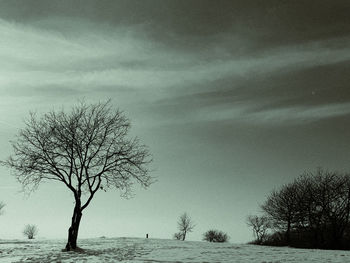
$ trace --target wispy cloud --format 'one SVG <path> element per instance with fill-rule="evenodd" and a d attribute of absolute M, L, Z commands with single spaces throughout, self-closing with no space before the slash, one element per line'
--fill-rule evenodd
<path fill-rule="evenodd" d="M 55 18 L 48 21 L 42 21 L 38 24 L 59 24 L 59 28 L 70 27 L 67 31 L 32 25 L 28 25 L 0 20 L 0 31 L 2 35 L 0 42 L 0 92 L 7 95 L 20 96 L 59 96 L 80 96 L 98 94 L 128 98 L 129 103 L 135 103 L 141 99 L 152 109 L 159 111 L 158 107 L 163 109 L 160 115 L 165 115 L 170 112 L 175 116 L 174 106 L 180 106 L 178 119 L 182 118 L 183 111 L 188 111 L 186 116 L 192 116 L 194 121 L 203 119 L 197 115 L 216 116 L 219 120 L 237 116 L 245 116 L 246 112 L 255 110 L 247 119 L 252 121 L 264 120 L 264 122 L 289 119 L 295 120 L 328 118 L 346 112 L 345 104 L 319 105 L 317 110 L 313 105 L 283 105 L 284 92 L 293 93 L 293 87 L 287 85 L 291 80 L 283 77 L 289 72 L 300 72 L 317 67 L 350 61 L 350 51 L 348 45 L 350 38 L 343 37 L 270 48 L 250 55 L 234 55 L 226 49 L 230 41 L 234 44 L 250 41 L 241 35 L 219 38 L 216 47 L 211 49 L 212 55 L 208 56 L 201 50 L 195 51 L 167 46 L 149 37 L 146 33 L 150 25 L 126 26 L 114 28 L 109 25 L 96 25 L 82 19 L 64 19 Z M 257 110 L 261 106 L 280 103 L 280 108 Z M 271 93 L 271 86 L 274 86 L 275 94 Z"/>

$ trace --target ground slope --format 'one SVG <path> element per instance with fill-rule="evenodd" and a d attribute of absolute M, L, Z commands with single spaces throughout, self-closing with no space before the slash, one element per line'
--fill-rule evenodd
<path fill-rule="evenodd" d="M 250 245 L 224 244 L 217 244 L 213 243 L 152 239 L 126 238 L 99 238 L 95 239 L 83 239 L 79 240 L 79 246 L 85 249 L 85 253 L 65 252 L 60 252 L 65 244 L 64 240 L 35 240 L 31 241 L 9 240 L 0 240 L 0 263 L 15 262 L 37 263 L 54 262 L 117 262 L 121 261 L 126 262 L 153 262 L 180 263 L 184 262 L 199 263 L 238 262 L 249 263 L 315 262 L 320 263 L 330 262 L 334 263 L 341 262 L 350 262 L 350 251 L 343 251 L 294 249 L 286 247 L 267 247 Z"/>

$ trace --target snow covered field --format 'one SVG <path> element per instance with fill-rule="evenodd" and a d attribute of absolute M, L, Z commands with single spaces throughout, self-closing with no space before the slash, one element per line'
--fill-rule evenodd
<path fill-rule="evenodd" d="M 85 253 L 65 252 L 60 252 L 65 245 L 65 240 L 35 240 L 31 241 L 13 240 L 0 240 L 0 262 L 73 262 L 116 262 L 120 261 L 127 262 L 155 262 L 178 263 L 186 262 L 207 263 L 230 262 L 247 262 L 272 263 L 297 262 L 316 262 L 320 263 L 327 262 L 350 262 L 350 251 L 335 251 L 294 249 L 285 247 L 266 247 L 250 245 L 230 244 L 231 243 L 221 244 L 199 242 L 152 239 L 130 238 L 98 238 L 94 239 L 79 239 L 79 246 L 85 249 Z"/>

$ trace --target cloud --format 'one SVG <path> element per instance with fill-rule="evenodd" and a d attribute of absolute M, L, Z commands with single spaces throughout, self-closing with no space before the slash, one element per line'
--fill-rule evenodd
<path fill-rule="evenodd" d="M 292 116 L 294 111 L 299 112 L 300 119 L 320 118 L 311 113 L 315 103 L 319 108 L 329 104 L 335 105 L 340 101 L 330 95 L 330 90 L 336 88 L 344 92 L 346 75 L 344 69 L 350 59 L 349 45 L 350 37 L 346 36 L 296 43 L 292 42 L 287 45 L 268 45 L 264 48 L 248 53 L 255 45 L 251 39 L 262 37 L 257 31 L 253 31 L 253 38 L 242 33 L 230 34 L 224 32 L 194 36 L 197 40 L 209 40 L 207 44 L 199 45 L 196 50 L 166 44 L 152 37 L 152 23 L 145 23 L 136 25 L 124 23 L 117 27 L 110 24 L 94 23 L 84 18 L 76 18 L 55 16 L 38 20 L 25 25 L 23 23 L 0 20 L 0 30 L 4 35 L 0 43 L 0 74 L 0 92 L 5 95 L 20 96 L 63 97 L 90 96 L 117 97 L 126 103 L 143 109 L 141 114 L 149 114 L 149 119 L 158 116 L 159 122 L 170 117 L 186 123 L 185 115 L 193 121 L 201 121 L 203 115 L 215 116 L 219 119 L 226 119 L 232 114 L 231 120 L 253 111 L 257 115 L 275 116 L 279 115 Z M 327 82 L 330 87 L 325 87 L 319 72 L 327 73 L 332 72 L 333 83 Z M 245 45 L 250 48 L 241 52 L 232 52 L 232 47 L 240 48 Z M 266 117 L 264 122 L 279 119 L 274 117 Z M 346 103 L 350 97 L 348 91 L 342 103 Z M 341 75 L 334 73 L 335 69 L 341 69 Z M 323 110 L 324 118 L 330 117 Z M 182 35 L 183 39 L 189 39 L 188 35 Z M 181 37 L 177 31 L 174 36 Z"/>
<path fill-rule="evenodd" d="M 337 104 L 332 104 L 317 106 L 305 107 L 288 107 L 281 109 L 277 109 L 262 111 L 254 113 L 248 114 L 247 118 L 253 118 L 255 122 L 268 122 L 294 124 L 306 123 L 312 121 L 317 121 L 319 120 L 348 115 L 350 114 L 350 103 L 341 103 Z"/>
<path fill-rule="evenodd" d="M 350 42 L 347 37 L 302 45 L 280 48 L 266 52 L 257 57 L 241 57 L 236 60 L 221 61 L 217 63 L 209 63 L 204 76 L 211 76 L 212 79 L 200 78 L 201 74 L 196 74 L 198 82 L 191 86 L 186 83 L 181 96 L 172 96 L 159 101 L 160 113 L 168 119 L 176 118 L 180 121 L 190 118 L 193 122 L 203 120 L 203 116 L 212 116 L 207 120 L 213 120 L 215 115 L 218 120 L 223 119 L 239 120 L 244 119 L 266 125 L 270 122 L 276 124 L 279 119 L 283 125 L 289 119 L 291 124 L 308 121 L 330 118 L 348 113 L 346 104 L 350 102 L 350 93 L 348 89 L 350 62 L 349 49 L 346 45 Z M 319 114 L 313 113 L 320 110 Z M 329 106 L 330 112 L 326 112 Z"/>
<path fill-rule="evenodd" d="M 171 44 L 171 40 L 175 40 L 183 46 L 189 45 L 191 41 L 201 37 L 207 37 L 219 32 L 232 33 L 242 32 L 246 34 L 261 32 L 262 39 L 257 46 L 266 46 L 290 43 L 299 43 L 311 40 L 319 40 L 342 36 L 349 33 L 350 19 L 348 15 L 350 7 L 348 0 L 331 0 L 290 1 L 272 0 L 262 1 L 258 3 L 253 0 L 232 1 L 228 0 L 211 1 L 207 0 L 194 0 L 190 1 L 182 0 L 175 1 L 159 0 L 139 1 L 117 0 L 87 0 L 83 1 L 55 0 L 50 1 L 40 0 L 15 0 L 1 2 L 0 17 L 26 23 L 36 23 L 49 17 L 60 17 L 67 18 L 72 17 L 83 18 L 95 24 L 99 23 L 117 26 L 148 24 L 152 27 L 148 31 L 157 39 Z M 51 26 L 47 22 L 45 26 Z M 56 23 L 53 27 L 58 27 Z M 207 42 L 203 42 L 204 47 Z"/>

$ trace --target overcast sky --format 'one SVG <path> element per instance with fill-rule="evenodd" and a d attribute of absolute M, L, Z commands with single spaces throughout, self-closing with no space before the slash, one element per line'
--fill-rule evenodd
<path fill-rule="evenodd" d="M 349 131 L 350 127 L 350 1 L 324 0 L 294 1 L 242 1 L 169 1 L 165 0 L 129 1 L 53 1 L 9 0 L 0 2 L 0 159 L 12 154 L 9 142 L 21 127 L 30 110 L 42 112 L 63 106 L 67 109 L 83 97 L 88 103 L 111 98 L 114 105 L 125 111 L 132 123 L 132 133 L 149 146 L 154 158 L 152 168 L 159 181 L 146 190 L 135 188 L 135 197 L 130 200 L 121 199 L 117 191 L 98 193 L 82 217 L 80 237 L 113 236 L 143 236 L 147 233 L 156 238 L 171 238 L 176 231 L 178 215 L 187 210 L 197 225 L 189 240 L 200 240 L 204 231 L 214 227 L 230 234 L 232 242 L 245 242 L 253 238 L 245 223 L 246 215 L 259 213 L 259 206 L 270 191 L 291 180 L 307 170 L 313 170 L 320 166 L 341 171 L 350 171 Z M 73 207 L 73 199 L 68 189 L 56 183 L 43 184 L 37 192 L 27 197 L 19 192 L 21 187 L 7 169 L 1 167 L 0 199 L 6 203 L 5 214 L 0 217 L 0 238 L 20 238 L 24 224 L 38 224 L 40 237 L 66 238 Z"/>

